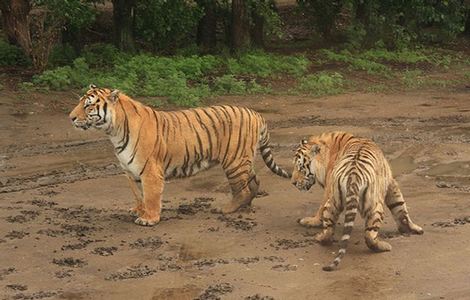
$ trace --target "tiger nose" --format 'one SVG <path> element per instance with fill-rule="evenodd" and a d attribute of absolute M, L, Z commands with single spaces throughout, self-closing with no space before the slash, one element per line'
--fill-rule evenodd
<path fill-rule="evenodd" d="M 70 119 L 73 123 L 77 118 L 76 117 L 72 117 L 71 115 Z"/>

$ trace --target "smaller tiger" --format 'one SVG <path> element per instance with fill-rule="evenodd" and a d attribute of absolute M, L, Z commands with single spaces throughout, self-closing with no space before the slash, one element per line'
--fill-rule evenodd
<path fill-rule="evenodd" d="M 370 249 L 376 252 L 391 251 L 391 244 L 378 239 L 378 231 L 383 223 L 384 215 L 384 204 L 390 209 L 401 233 L 423 234 L 423 229 L 412 222 L 407 209 L 405 201 L 396 181 L 392 176 L 391 168 L 379 147 L 369 139 L 356 137 L 351 134 L 343 132 L 332 132 L 310 137 L 308 140 L 303 140 L 300 146 L 296 151 L 294 161 L 294 169 L 292 175 L 292 183 L 300 190 L 309 190 L 316 182 L 325 189 L 324 202 L 314 217 L 303 218 L 299 221 L 301 225 L 323 227 L 323 231 L 316 236 L 316 240 L 323 244 L 329 244 L 333 241 L 334 229 L 340 213 L 345 209 L 345 216 L 343 234 L 339 243 L 340 249 L 334 261 L 322 269 L 329 272 L 335 269 L 345 255 L 357 212 L 365 219 L 365 242 Z"/>

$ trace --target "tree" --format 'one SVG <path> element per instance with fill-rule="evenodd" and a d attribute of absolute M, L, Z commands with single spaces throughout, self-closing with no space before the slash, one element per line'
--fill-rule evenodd
<path fill-rule="evenodd" d="M 3 27 L 2 27 L 5 32 L 10 43 L 21 47 L 25 51 L 26 55 L 30 56 L 32 45 L 29 28 L 29 15 L 31 8 L 30 2 L 27 0 L 0 0 L 0 10 L 2 14 Z"/>
<path fill-rule="evenodd" d="M 135 52 L 134 29 L 134 13 L 136 2 L 136 0 L 113 0 L 113 14 L 114 34 L 114 38 L 115 44 L 117 48 L 123 51 L 130 52 Z"/>
<path fill-rule="evenodd" d="M 90 23 L 93 19 L 94 15 L 87 3 L 80 0 L 71 0 L 67 1 L 55 0 L 0 0 L 0 9 L 2 13 L 3 21 L 3 27 L 6 31 L 9 41 L 21 47 L 24 52 L 31 60 L 34 68 L 38 70 L 44 70 L 47 65 L 50 52 L 57 41 L 63 28 L 67 25 L 81 27 Z"/>
<path fill-rule="evenodd" d="M 232 0 L 232 9 L 231 32 L 231 45 L 233 50 L 240 50 L 249 47 L 251 42 L 250 39 L 250 31 L 249 33 L 250 26 L 248 13 L 247 4 L 245 0 Z"/>
<path fill-rule="evenodd" d="M 197 33 L 197 41 L 198 45 L 202 48 L 203 52 L 210 52 L 215 48 L 216 44 L 216 36 L 217 14 L 216 16 L 217 5 L 216 0 L 198 0 L 197 3 L 203 10 L 203 15 L 200 20 L 198 24 Z"/>

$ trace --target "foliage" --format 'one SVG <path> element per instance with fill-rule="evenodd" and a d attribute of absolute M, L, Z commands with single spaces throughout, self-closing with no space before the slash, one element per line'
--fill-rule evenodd
<path fill-rule="evenodd" d="M 56 67 L 61 66 L 68 65 L 72 64 L 73 60 L 77 57 L 77 54 L 75 50 L 68 44 L 57 44 L 52 50 L 49 56 L 48 67 Z"/>
<path fill-rule="evenodd" d="M 212 89 L 215 94 L 224 95 L 228 94 L 233 95 L 239 95 L 261 93 L 266 93 L 270 91 L 270 89 L 262 86 L 258 84 L 255 80 L 245 81 L 237 79 L 234 75 L 224 75 L 223 76 L 215 78 Z"/>
<path fill-rule="evenodd" d="M 252 75 L 262 77 L 268 77 L 273 75 L 286 73 L 295 76 L 301 76 L 306 72 L 310 64 L 309 60 L 303 56 L 282 56 L 258 51 L 256 52 L 249 52 L 241 54 L 238 58 L 229 58 L 227 62 L 229 73 L 237 75 Z"/>
<path fill-rule="evenodd" d="M 403 73 L 402 78 L 401 78 L 404 85 L 409 88 L 415 88 L 420 86 L 424 84 L 424 79 L 423 74 L 421 70 L 405 70 Z"/>
<path fill-rule="evenodd" d="M 170 1 L 164 0 L 143 0 L 137 2 L 136 13 L 136 34 L 151 44 L 154 50 L 161 50 L 181 46 L 188 36 L 193 31 L 202 15 L 202 9 L 189 1 L 183 0 L 174 0 Z"/>
<path fill-rule="evenodd" d="M 344 80 L 342 75 L 336 72 L 332 73 L 333 74 L 325 73 L 311 74 L 301 78 L 297 90 L 301 92 L 309 93 L 311 95 L 318 96 L 331 95 L 339 93 L 343 90 Z"/>
<path fill-rule="evenodd" d="M 313 22 L 314 26 L 320 33 L 324 38 L 328 39 L 331 35 L 338 17 L 344 4 L 345 0 L 329 0 L 331 1 L 323 0 L 296 0 L 301 10 L 305 13 L 306 17 L 310 18 Z"/>
<path fill-rule="evenodd" d="M 321 53 L 329 60 L 345 63 L 349 65 L 351 69 L 365 71 L 369 74 L 381 74 L 386 75 L 390 70 L 390 68 L 382 64 L 366 58 L 360 55 L 356 55 L 352 54 L 349 50 L 343 50 L 339 52 L 334 52 L 325 48 Z"/>
<path fill-rule="evenodd" d="M 395 51 L 391 51 L 383 48 L 376 48 L 365 51 L 354 51 L 344 50 L 336 52 L 328 49 L 323 49 L 319 52 L 323 60 L 339 62 L 347 64 L 352 69 L 365 71 L 369 74 L 381 74 L 386 76 L 390 73 L 391 68 L 385 64 L 393 64 L 416 65 L 422 63 L 429 64 L 435 66 L 440 66 L 446 68 L 454 61 L 461 60 L 457 56 L 453 56 L 442 52 L 438 50 L 430 49 L 426 50 L 422 49 L 404 49 Z"/>
<path fill-rule="evenodd" d="M 282 28 L 282 21 L 280 17 L 275 8 L 275 4 L 273 0 L 250 0 L 248 2 L 250 11 L 262 17 L 264 21 L 264 29 L 265 33 L 269 36 L 273 36 L 280 37 L 283 35 Z"/>
<path fill-rule="evenodd" d="M 129 56 L 120 52 L 112 46 L 96 45 L 85 50 L 82 57 L 75 59 L 72 65 L 60 67 L 46 71 L 34 77 L 33 82 L 37 87 L 61 90 L 72 88 L 82 88 L 90 83 L 119 89 L 131 95 L 152 97 L 156 96 L 167 97 L 170 102 L 180 105 L 189 106 L 197 105 L 201 99 L 207 97 L 211 94 L 244 94 L 269 92 L 269 88 L 260 85 L 254 79 L 246 80 L 239 80 L 236 76 L 251 75 L 261 77 L 273 76 L 286 73 L 296 75 L 301 75 L 305 73 L 309 63 L 305 57 L 290 57 L 270 54 L 259 52 L 243 55 L 237 59 L 233 58 L 225 59 L 219 56 L 208 55 L 202 56 L 180 56 L 166 57 L 144 54 Z M 215 76 L 209 88 L 207 82 Z M 220 76 L 215 74 L 227 74 Z"/>
<path fill-rule="evenodd" d="M 5 41 L 1 39 L 0 40 L 0 66 L 11 66 L 15 65 L 24 66 L 29 64 L 30 62 L 21 50 L 21 49 L 15 46 L 9 44 Z"/>
<path fill-rule="evenodd" d="M 127 54 L 118 50 L 114 45 L 101 43 L 96 43 L 94 44 L 87 45 L 82 49 L 81 55 L 85 60 L 88 65 L 93 68 L 109 68 L 119 63 L 130 59 L 130 55 Z"/>

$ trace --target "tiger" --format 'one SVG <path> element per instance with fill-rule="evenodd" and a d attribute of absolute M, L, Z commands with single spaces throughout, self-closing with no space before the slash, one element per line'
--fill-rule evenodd
<path fill-rule="evenodd" d="M 392 245 L 378 238 L 378 231 L 383 223 L 384 215 L 384 203 L 392 214 L 400 232 L 404 233 L 423 234 L 423 229 L 419 226 L 412 222 L 404 199 L 397 182 L 392 176 L 392 172 L 389 164 L 379 146 L 369 139 L 358 137 L 346 132 L 329 132 L 303 140 L 295 152 L 291 183 L 300 190 L 307 191 L 317 182 L 325 190 L 323 203 L 314 216 L 300 219 L 299 223 L 304 226 L 323 227 L 322 232 L 316 235 L 315 239 L 322 244 L 330 244 L 333 240 L 335 226 L 341 212 L 345 210 L 344 226 L 342 237 L 339 243 L 339 251 L 335 259 L 329 264 L 323 267 L 323 271 L 334 271 L 345 255 L 357 212 L 365 219 L 365 242 L 369 249 L 376 252 L 391 251 Z"/>
<path fill-rule="evenodd" d="M 116 89 L 100 88 L 91 84 L 88 91 L 80 98 L 77 106 L 70 112 L 69 117 L 74 127 L 84 130 L 92 128 L 104 131 L 114 147 L 114 151 L 126 175 L 135 198 L 135 206 L 129 210 L 136 217 L 135 224 L 146 226 L 153 226 L 159 222 L 162 206 L 161 201 L 165 180 L 173 178 L 188 177 L 219 164 L 223 167 L 231 189 L 232 199 L 221 209 L 222 213 L 231 213 L 242 207 L 249 206 L 258 192 L 259 182 L 254 170 L 254 158 L 257 145 L 265 163 L 270 170 L 281 177 L 290 178 L 291 174 L 275 164 L 269 143 L 270 137 L 265 119 L 257 112 L 248 108 L 225 105 L 174 111 L 158 111 L 135 100 Z"/>

